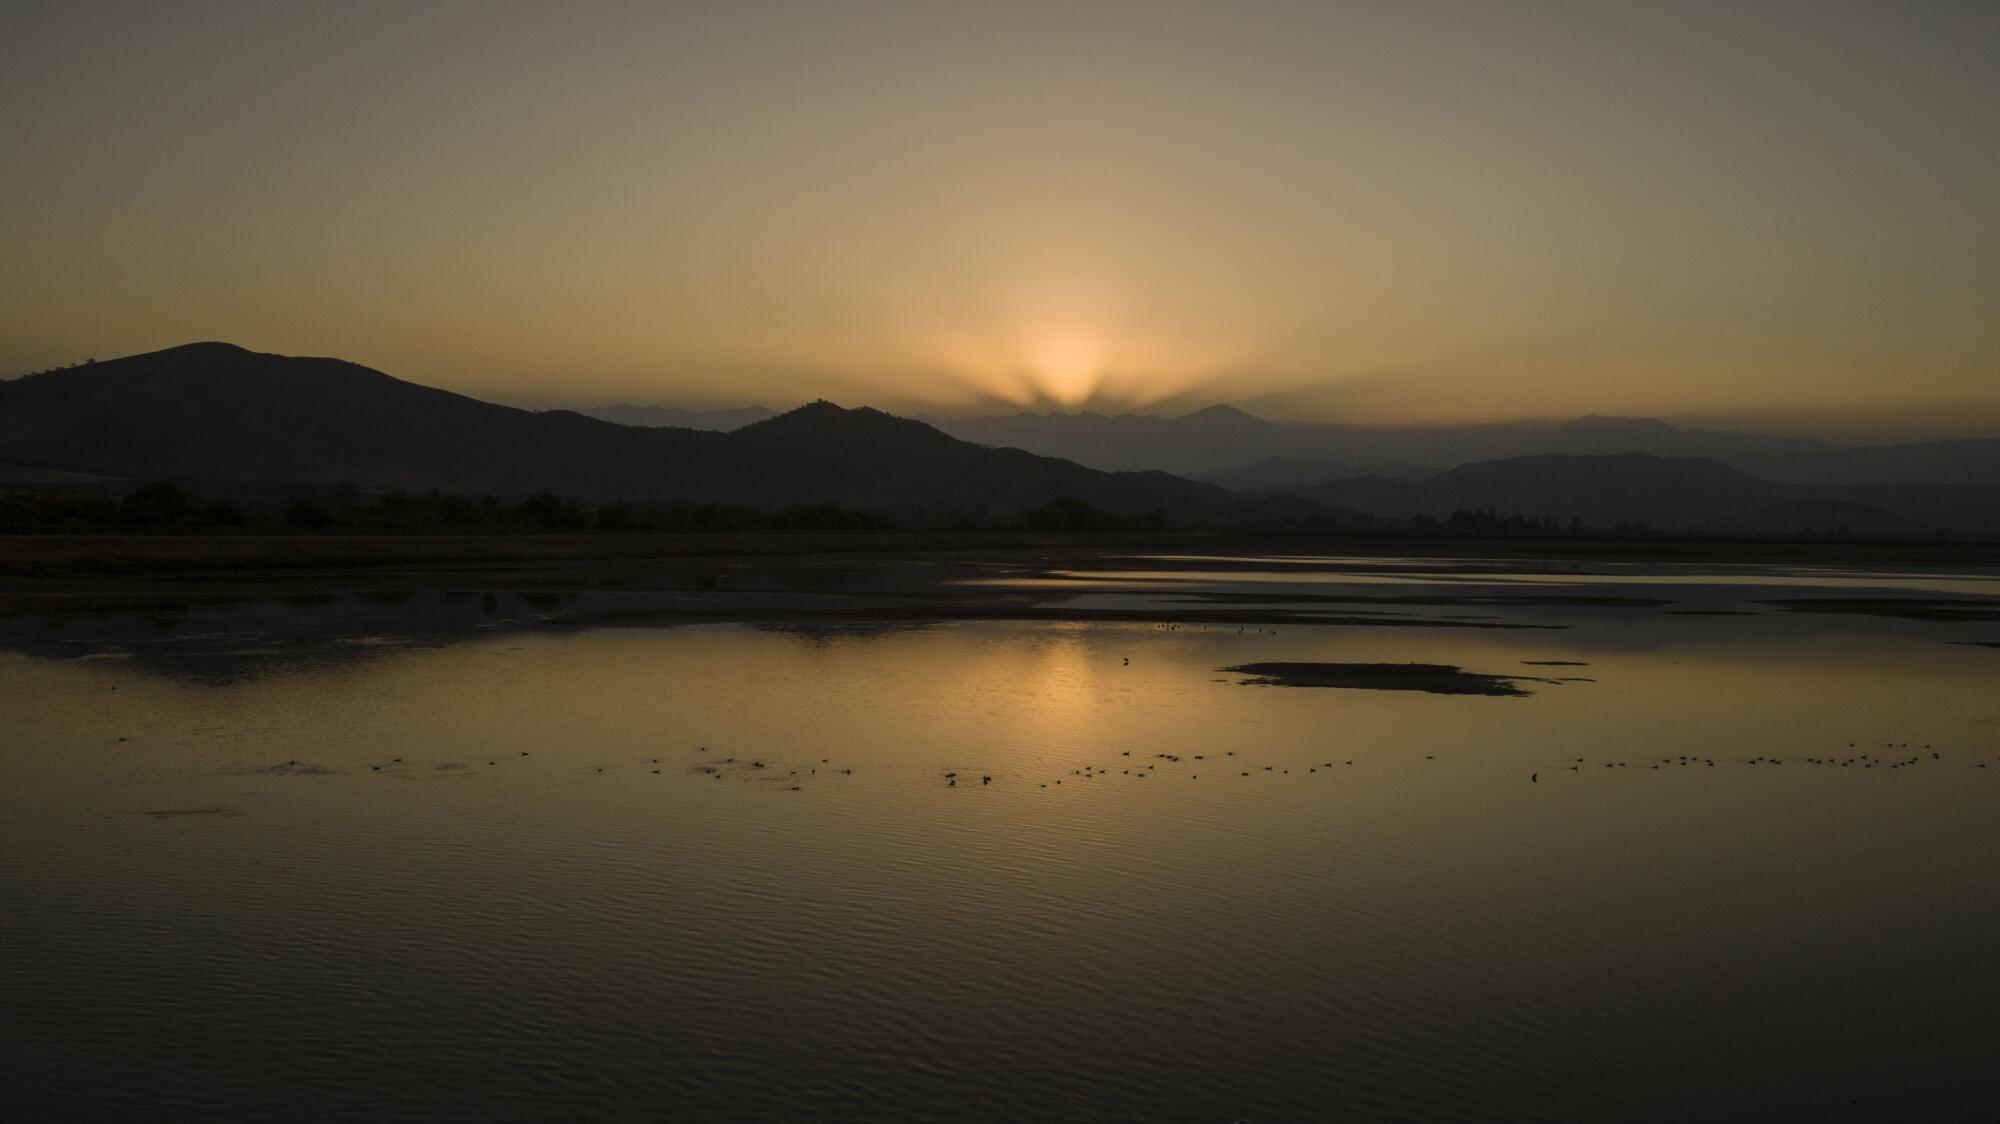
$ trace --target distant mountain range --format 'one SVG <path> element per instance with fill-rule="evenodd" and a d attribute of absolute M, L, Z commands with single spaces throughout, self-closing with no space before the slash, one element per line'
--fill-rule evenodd
<path fill-rule="evenodd" d="M 1327 482 L 1295 493 L 1324 505 L 1396 519 L 1420 515 L 1443 519 L 1458 511 L 1487 511 L 1603 527 L 1627 522 L 1656 528 L 1707 529 L 1721 533 L 1772 534 L 1845 526 L 1855 534 L 1897 534 L 1946 528 L 1984 532 L 2000 531 L 2000 485 L 1813 485 L 1778 482 L 1746 474 L 1712 458 L 1668 458 L 1637 452 L 1605 455 L 1547 454 L 1471 463 L 1416 481 L 1367 476 Z"/>
<path fill-rule="evenodd" d="M 1268 457 L 1251 463 L 1198 474 L 1194 477 L 1235 490 L 1256 493 L 1272 493 L 1296 490 L 1326 482 L 1362 476 L 1376 476 L 1401 480 L 1417 480 L 1436 475 L 1442 470 L 1434 467 L 1410 464 L 1351 465 L 1317 458 L 1283 457 Z"/>
<path fill-rule="evenodd" d="M 684 428 L 728 432 L 777 416 L 777 411 L 761 406 L 716 410 L 692 410 L 675 407 L 620 403 L 602 406 L 577 408 L 576 413 L 621 425 L 658 428 Z"/>
<path fill-rule="evenodd" d="M 1173 420 L 1129 415 L 1026 415 L 933 424 L 820 402 L 725 430 L 728 421 L 766 411 L 692 412 L 636 407 L 644 417 L 706 420 L 714 427 L 623 425 L 571 411 L 530 412 L 424 387 L 342 360 L 264 355 L 223 343 L 201 343 L 0 382 L 0 479 L 21 487 L 101 487 L 166 478 L 183 484 L 299 488 L 333 485 L 519 496 L 543 491 L 591 501 L 682 500 L 767 506 L 830 501 L 923 526 L 970 513 L 1001 520 L 1056 499 L 1076 499 L 1117 515 L 1164 511 L 1178 522 L 1267 523 L 1292 517 L 1446 517 L 1463 510 L 1581 522 L 1766 534 L 1843 525 L 1857 533 L 2000 532 L 2000 440 L 1840 449 L 1818 442 L 1673 427 L 1663 422 L 1589 418 L 1563 424 L 1388 430 L 1269 422 L 1223 406 Z M 1111 471 L 1012 446 L 1022 438 L 1103 464 L 1136 465 L 1152 454 L 1210 466 L 1206 483 L 1148 469 Z M 1288 453 L 1293 446 L 1344 453 L 1337 457 Z M 1500 455 L 1461 460 L 1478 449 Z"/>
<path fill-rule="evenodd" d="M 1293 490 L 1337 479 L 1351 467 L 1386 476 L 1409 476 L 1480 461 L 1546 454 L 1597 455 L 1642 452 L 1664 457 L 1705 457 L 1770 480 L 1803 484 L 2000 484 L 2000 437 L 1842 449 L 1823 441 L 1679 427 L 1657 419 L 1585 417 L 1562 423 L 1516 422 L 1472 426 L 1377 428 L 1337 424 L 1272 422 L 1222 404 L 1174 419 L 1132 414 L 1018 414 L 958 420 L 930 419 L 939 429 L 967 441 L 1020 448 L 1108 470 L 1145 466 L 1240 487 Z M 1324 475 L 1320 462 L 1331 462 L 1336 475 Z"/>
<path fill-rule="evenodd" d="M 938 514 L 983 508 L 1000 518 L 1057 498 L 1074 498 L 1120 515 L 1164 509 L 1175 518 L 1220 521 L 1254 517 L 1273 504 L 1159 472 L 1109 473 L 1013 449 L 989 449 L 957 440 L 919 422 L 821 402 L 727 432 L 624 426 L 565 411 L 529 412 L 425 387 L 346 361 L 255 353 L 226 343 L 200 343 L 0 382 L 0 463 L 136 480 L 169 479 L 186 484 L 330 485 L 522 495 L 542 491 L 595 500 L 652 499 L 772 505 L 829 502 L 876 511 Z"/>

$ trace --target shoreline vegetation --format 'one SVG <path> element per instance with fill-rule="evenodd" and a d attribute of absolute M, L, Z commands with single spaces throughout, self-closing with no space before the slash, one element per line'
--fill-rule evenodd
<path fill-rule="evenodd" d="M 1289 495 L 1247 497 L 1235 509 L 1114 511 L 1066 494 L 1011 511 L 938 502 L 855 507 L 832 501 L 752 504 L 680 499 L 593 503 L 549 492 L 507 497 L 440 491 L 364 491 L 350 484 L 303 492 L 222 488 L 214 499 L 165 479 L 142 485 L 118 496 L 101 488 L 21 488 L 0 477 L 0 535 L 263 535 L 433 536 L 582 534 L 729 535 L 779 533 L 1018 535 L 1220 534 L 1246 536 L 1431 539 L 1729 541 L 1933 543 L 2000 542 L 2000 536 L 1901 523 L 1892 528 L 1859 521 L 1859 532 L 1841 521 L 1848 508 L 1821 505 L 1770 527 L 1730 522 L 1654 526 L 1634 521 L 1590 522 L 1573 515 L 1565 520 L 1486 507 L 1459 507 L 1447 515 L 1390 516 L 1324 506 Z"/>
<path fill-rule="evenodd" d="M 999 572 L 1037 582 L 1073 568 L 1175 569 L 1177 556 L 1222 555 L 1261 570 L 1312 569 L 1329 556 L 1376 568 L 1421 559 L 1504 566 L 1518 559 L 1558 565 L 2000 567 L 2000 541 L 1921 539 L 1872 540 L 1838 533 L 1786 538 L 1737 538 L 1625 526 L 1602 529 L 1470 511 L 1441 520 L 1174 528 L 1160 519 L 1121 517 L 1063 498 L 1002 521 L 966 526 L 913 525 L 831 504 L 762 508 L 687 503 L 590 508 L 550 494 L 509 501 L 434 493 L 365 495 L 353 492 L 240 507 L 157 481 L 118 499 L 54 492 L 0 494 L 0 617 L 174 609 L 178 605 L 350 593 L 378 596 L 417 591 L 592 595 L 590 615 L 621 619 L 902 621 L 952 619 L 1075 620 L 1258 624 L 1297 622 L 1388 626 L 1541 627 L 1353 608 L 1364 599 L 1242 592 L 1181 591 L 1184 605 L 1136 608 L 1078 607 L 958 578 Z"/>
<path fill-rule="evenodd" d="M 376 589 L 611 590 L 648 588 L 661 572 L 753 565 L 795 568 L 873 563 L 902 565 L 1005 564 L 1028 572 L 1168 556 L 1211 554 L 1268 559 L 1271 566 L 1310 565 L 1313 558 L 1527 560 L 1683 566 L 1812 564 L 1858 567 L 2000 567 L 2000 543 L 1739 540 L 1693 537 L 1566 537 L 1295 535 L 1194 532 L 1058 534 L 884 531 L 834 532 L 406 534 L 116 534 L 0 535 L 0 613 L 39 612 L 76 602 L 158 595 L 217 597 Z M 990 596 L 964 592 L 967 602 Z"/>

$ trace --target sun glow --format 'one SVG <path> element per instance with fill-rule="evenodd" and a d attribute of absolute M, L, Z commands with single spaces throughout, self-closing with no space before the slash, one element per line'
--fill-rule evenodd
<path fill-rule="evenodd" d="M 1089 401 L 1098 388 L 1103 375 L 1103 347 L 1095 337 L 1081 333 L 1057 333 L 1035 337 L 1028 347 L 1024 371 L 1036 396 L 1053 402 L 1067 409 L 1074 409 Z"/>

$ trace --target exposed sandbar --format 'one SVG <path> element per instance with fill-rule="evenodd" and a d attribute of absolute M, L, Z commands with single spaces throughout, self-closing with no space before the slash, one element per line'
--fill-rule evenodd
<path fill-rule="evenodd" d="M 1217 669 L 1251 677 L 1245 683 L 1277 686 L 1419 691 L 1440 694 L 1500 696 L 1525 696 L 1533 693 L 1519 686 L 1520 678 L 1467 672 L 1456 666 L 1431 664 L 1279 662 L 1260 662 Z"/>

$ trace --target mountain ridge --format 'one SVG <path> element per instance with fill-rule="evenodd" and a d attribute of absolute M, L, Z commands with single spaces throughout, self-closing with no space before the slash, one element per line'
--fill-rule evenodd
<path fill-rule="evenodd" d="M 1069 497 L 1124 516 L 1163 509 L 1181 518 L 1226 519 L 1252 517 L 1266 505 L 1220 488 L 1155 472 L 1109 473 L 1016 450 L 992 450 L 961 442 L 913 420 L 820 402 L 728 432 L 624 426 L 565 410 L 530 412 L 416 384 L 345 360 L 275 355 L 210 341 L 0 382 L 0 462 L 128 477 L 508 493 L 553 492 L 602 500 L 671 499 L 759 504 L 832 502 L 880 510 L 984 510 L 1006 518 L 1027 507 Z"/>
<path fill-rule="evenodd" d="M 2000 486 L 1814 485 L 1774 481 L 1746 473 L 1713 458 L 1674 458 L 1633 451 L 1621 454 L 1550 454 L 1472 462 L 1420 480 L 1393 480 L 1377 475 L 1334 481 L 1294 493 L 1308 500 L 1382 517 L 1443 519 L 1463 511 L 1552 520 L 1564 526 L 1575 520 L 1586 526 L 1638 525 L 1676 530 L 1767 525 L 1770 520 L 1808 514 L 1812 504 L 1830 510 L 1846 506 L 1853 521 L 1878 531 L 1906 526 L 1926 532 L 1950 528 L 1986 533 L 2000 531 Z"/>
<path fill-rule="evenodd" d="M 1842 448 L 1821 440 L 1679 426 L 1659 418 L 1618 418 L 1592 414 L 1563 421 L 1516 421 L 1457 426 L 1368 427 L 1336 423 L 1270 421 L 1230 406 L 1224 424 L 1207 410 L 1173 419 L 1148 414 L 1020 413 L 965 419 L 932 419 L 933 425 L 954 436 L 984 444 L 1013 446 L 1109 470 L 1145 465 L 1195 478 L 1231 477 L 1273 458 L 1355 465 L 1411 465 L 1444 468 L 1481 461 L 1554 453 L 1585 455 L 1638 451 L 1663 456 L 1708 456 L 1746 472 L 1783 482 L 1805 484 L 2000 485 L 2000 437 Z M 1327 479 L 1267 479 L 1259 487 L 1311 488 Z"/>

